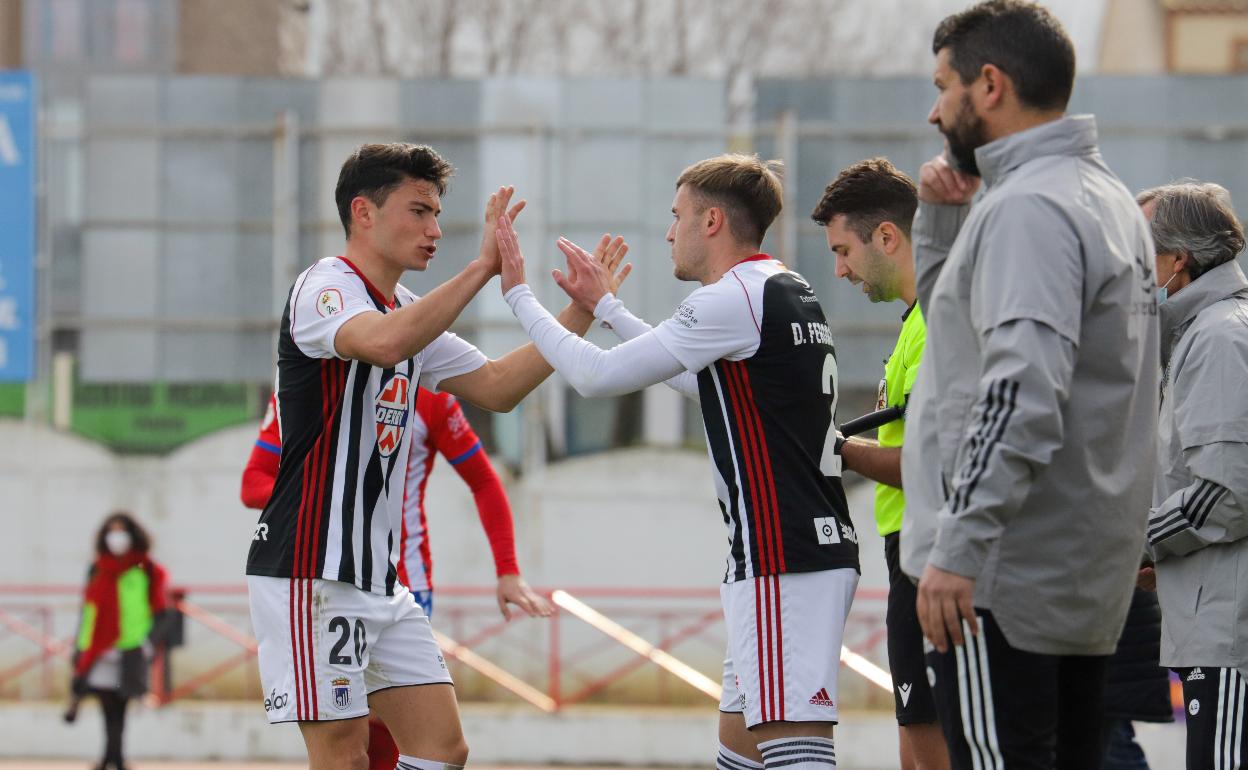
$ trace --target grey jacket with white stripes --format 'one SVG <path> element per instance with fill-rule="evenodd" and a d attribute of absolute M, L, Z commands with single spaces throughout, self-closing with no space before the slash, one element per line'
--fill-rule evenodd
<path fill-rule="evenodd" d="M 1212 667 L 1248 669 L 1248 278 L 1234 260 L 1207 271 L 1161 306 L 1162 352 L 1165 373 L 1159 425 L 1159 448 L 1148 536 L 1150 553 L 1157 562 L 1158 593 L 1162 611 L 1161 664 L 1173 667 Z"/>
<path fill-rule="evenodd" d="M 975 153 L 987 189 L 972 208 L 920 203 L 913 234 L 919 302 L 928 323 L 927 349 L 910 402 L 903 448 L 903 480 L 908 504 L 900 540 L 903 570 L 917 578 L 927 564 L 976 579 L 974 605 L 991 610 L 1011 647 L 1051 655 L 1112 655 L 1126 615 L 1144 542 L 1158 407 L 1159 360 L 1152 241 L 1138 204 L 1101 158 L 1092 116 L 1071 116 L 988 142 Z"/>

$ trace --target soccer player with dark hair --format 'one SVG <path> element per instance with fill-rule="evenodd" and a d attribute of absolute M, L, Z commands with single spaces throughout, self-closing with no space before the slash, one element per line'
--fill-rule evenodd
<path fill-rule="evenodd" d="M 927 334 L 922 312 L 917 305 L 910 231 L 918 199 L 914 183 L 885 158 L 873 158 L 848 166 L 827 186 L 811 218 L 824 229 L 837 277 L 860 286 L 871 302 L 901 301 L 906 306 L 898 339 L 886 362 L 877 397 L 877 410 L 906 407 L 918 373 Z M 889 582 L 886 616 L 888 661 L 893 683 L 902 770 L 945 770 L 950 766 L 926 672 L 922 633 L 915 609 L 916 589 L 913 581 L 900 570 L 899 541 L 905 503 L 901 477 L 901 448 L 905 425 L 903 416 L 879 427 L 877 443 L 853 437 L 841 446 L 844 467 L 877 482 L 874 508 L 877 530 L 884 539 Z"/>
<path fill-rule="evenodd" d="M 1056 19 L 1041 5 L 1020 0 L 989 0 L 943 20 L 934 36 L 936 100 L 928 117 L 947 139 L 948 152 L 921 167 L 914 235 L 917 295 L 929 328 L 924 359 L 912 396 L 902 452 L 907 509 L 901 532 L 902 569 L 919 580 L 916 611 L 931 644 L 936 700 L 954 768 L 1098 768 L 1104 675 L 1124 623 L 1143 546 L 1157 415 L 1159 353 L 1151 238 L 1137 204 L 1100 155 L 1094 117 L 1064 115 L 1076 72 L 1073 45 Z M 986 189 L 972 207 L 981 179 Z"/>
<path fill-rule="evenodd" d="M 837 676 L 844 626 L 858 578 L 857 534 L 850 520 L 841 481 L 834 417 L 837 395 L 835 348 L 818 297 L 802 277 L 759 250 L 765 232 L 782 208 L 781 183 L 772 164 L 746 155 L 725 155 L 698 162 L 680 174 L 672 207 L 674 220 L 667 234 L 677 279 L 701 283 L 679 306 L 672 317 L 653 328 L 630 314 L 613 293 L 595 259 L 565 240 L 559 244 L 569 261 L 569 271 L 555 279 L 576 302 L 610 325 L 626 341 L 607 351 L 567 333 L 537 301 L 524 278 L 524 261 L 509 221 L 499 219 L 505 298 L 540 351 L 582 396 L 617 395 L 663 382 L 700 401 L 721 515 L 728 528 L 729 549 L 721 593 L 729 639 L 721 704 L 719 770 L 830 770 L 836 766 L 832 736 L 837 717 Z"/>
<path fill-rule="evenodd" d="M 398 283 L 404 271 L 426 269 L 442 235 L 438 220 L 451 166 L 426 146 L 395 143 L 363 145 L 350 155 L 341 170 L 335 196 L 347 239 L 344 255 L 319 260 L 296 278 L 280 325 L 275 392 L 283 450 L 273 491 L 257 525 L 247 563 L 250 606 L 264 692 L 276 694 L 267 713 L 270 722 L 298 722 L 314 769 L 366 768 L 367 714 L 379 716 L 396 740 L 403 770 L 436 770 L 463 765 L 467 756 L 454 689 L 423 609 L 399 578 L 399 552 L 412 417 L 418 386 L 445 391 L 491 410 L 508 411 L 553 371 L 530 344 L 493 361 L 447 329 L 467 304 L 501 268 L 493 227 L 488 226 L 478 255 L 451 279 L 419 298 Z M 514 220 L 524 202 L 509 207 L 513 189 L 504 187 L 488 198 L 485 221 Z M 572 305 L 560 317 L 570 327 L 583 333 L 593 317 Z"/>

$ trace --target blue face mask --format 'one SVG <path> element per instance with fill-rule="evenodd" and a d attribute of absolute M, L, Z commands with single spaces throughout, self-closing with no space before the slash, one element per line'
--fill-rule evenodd
<path fill-rule="evenodd" d="M 1159 288 L 1157 292 L 1157 298 L 1158 306 L 1166 302 L 1168 298 L 1168 286 L 1178 274 L 1176 273 L 1171 276 L 1164 285 Z"/>

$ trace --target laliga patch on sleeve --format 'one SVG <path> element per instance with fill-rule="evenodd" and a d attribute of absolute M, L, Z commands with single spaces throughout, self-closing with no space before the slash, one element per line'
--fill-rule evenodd
<path fill-rule="evenodd" d="M 343 310 L 344 304 L 341 292 L 335 288 L 328 288 L 321 291 L 316 306 L 318 313 L 323 317 L 329 317 L 335 315 Z"/>

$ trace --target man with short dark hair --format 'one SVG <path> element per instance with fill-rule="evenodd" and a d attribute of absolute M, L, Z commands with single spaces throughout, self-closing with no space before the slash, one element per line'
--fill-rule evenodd
<path fill-rule="evenodd" d="M 922 312 L 917 305 L 910 231 L 918 200 L 914 183 L 884 158 L 871 158 L 845 168 L 825 190 L 811 217 L 824 228 L 829 249 L 835 256 L 835 275 L 861 287 L 871 302 L 902 301 L 906 306 L 896 346 L 885 362 L 876 409 L 905 408 L 918 373 L 926 335 Z M 843 466 L 877 482 L 874 508 L 877 530 L 884 539 L 889 582 L 886 616 L 888 661 L 893 683 L 902 770 L 941 770 L 950 767 L 924 662 L 923 639 L 915 609 L 916 591 L 913 581 L 900 570 L 899 534 L 906 505 L 901 485 L 901 448 L 905 425 L 903 416 L 879 427 L 877 443 L 853 437 L 842 445 Z"/>
<path fill-rule="evenodd" d="M 850 520 L 841 481 L 834 420 L 837 391 L 835 351 L 823 311 L 808 282 L 759 250 L 765 232 L 781 209 L 782 191 L 773 164 L 746 155 L 724 155 L 693 164 L 680 175 L 672 208 L 674 220 L 667 234 L 676 278 L 700 283 L 669 319 L 653 328 L 624 309 L 584 251 L 561 239 L 570 270 L 555 277 L 564 290 L 627 341 L 607 351 L 565 332 L 537 301 L 524 279 L 524 262 L 509 221 L 499 221 L 505 298 L 543 355 L 584 396 L 625 394 L 664 381 L 700 402 L 721 513 L 728 529 L 730 547 L 721 592 L 729 640 L 721 702 L 719 770 L 832 770 L 836 765 L 832 736 L 837 717 L 837 676 L 844 626 L 858 578 L 857 535 Z"/>
<path fill-rule="evenodd" d="M 917 293 L 929 327 L 925 360 L 913 393 L 902 451 L 907 507 L 901 538 L 903 570 L 919 579 L 917 607 L 920 623 L 936 651 L 929 656 L 942 725 L 954 768 L 1098 768 L 1100 760 L 1099 731 L 1105 670 L 1123 627 L 1144 535 L 1157 412 L 1158 349 L 1151 238 L 1135 200 L 1107 167 L 1098 149 L 1094 117 L 1064 115 L 1075 71 L 1073 46 L 1055 18 L 1041 5 L 1014 0 L 989 0 L 943 20 L 934 36 L 936 101 L 928 118 L 945 136 L 954 166 L 942 155 L 922 166 L 914 234 Z M 986 190 L 973 208 L 969 205 L 982 177 Z"/>
<path fill-rule="evenodd" d="M 347 239 L 343 256 L 320 259 L 296 278 L 281 322 L 275 392 L 282 451 L 274 488 L 257 525 L 247 563 L 250 607 L 269 722 L 298 722 L 313 770 L 365 770 L 369 713 L 383 720 L 398 745 L 400 770 L 443 770 L 464 765 L 467 755 L 453 685 L 423 609 L 398 576 L 405 475 L 412 437 L 411 423 L 418 386 L 445 391 L 491 410 L 508 411 L 553 371 L 530 344 L 493 361 L 447 329 L 471 299 L 501 268 L 492 225 L 518 215 L 524 201 L 508 208 L 513 192 L 509 186 L 490 196 L 486 206 L 487 231 L 478 255 L 456 276 L 419 298 L 397 282 L 406 270 L 426 270 L 442 233 L 437 219 L 451 166 L 428 146 L 394 143 L 362 145 L 343 164 L 335 195 Z M 583 334 L 593 317 L 571 305 L 560 320 Z"/>
<path fill-rule="evenodd" d="M 1240 767 L 1248 752 L 1248 390 L 1248 280 L 1235 258 L 1245 247 L 1245 233 L 1234 213 L 1228 192 L 1219 185 L 1188 182 L 1153 188 L 1137 196 L 1150 222 L 1156 253 L 1157 283 L 1165 295 L 1159 310 L 1164 374 L 1153 501 L 1148 520 L 1148 549 L 1155 563 L 1157 593 L 1162 611 L 1161 663 L 1180 673 L 1187 710 L 1187 770 Z"/>

